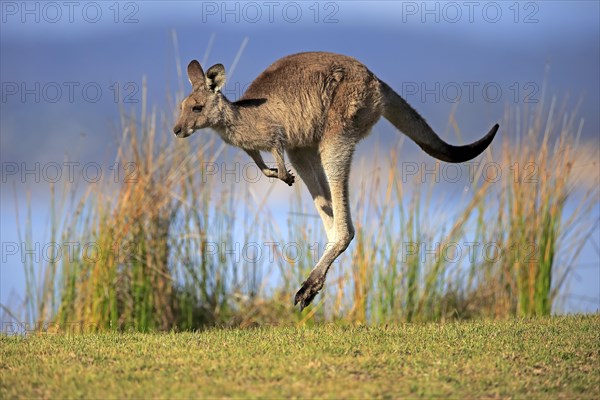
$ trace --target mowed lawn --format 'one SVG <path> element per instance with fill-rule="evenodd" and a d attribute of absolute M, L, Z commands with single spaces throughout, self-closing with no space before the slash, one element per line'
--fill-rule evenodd
<path fill-rule="evenodd" d="M 442 396 L 447 397 L 600 398 L 600 315 L 519 320 L 454 322 L 443 324 L 403 324 L 381 327 L 321 325 L 308 327 L 269 327 L 246 329 L 215 329 L 193 333 L 50 335 L 18 337 L 4 335 L 0 338 L 1 398 L 30 397 L 55 398 L 238 397 L 312 397 L 345 398 Z"/>

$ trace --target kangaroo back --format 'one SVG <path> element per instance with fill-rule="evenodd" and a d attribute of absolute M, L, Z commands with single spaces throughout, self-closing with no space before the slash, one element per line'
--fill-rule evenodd
<path fill-rule="evenodd" d="M 494 125 L 490 131 L 481 139 L 468 145 L 458 146 L 451 145 L 443 141 L 432 129 L 427 123 L 423 117 L 415 110 L 399 95 L 389 86 L 384 82 L 380 80 L 384 103 L 384 111 L 383 116 L 424 150 L 428 154 L 440 160 L 452 163 L 457 163 L 467 161 L 473 159 L 484 151 L 492 141 L 499 127 L 499 124 Z"/>

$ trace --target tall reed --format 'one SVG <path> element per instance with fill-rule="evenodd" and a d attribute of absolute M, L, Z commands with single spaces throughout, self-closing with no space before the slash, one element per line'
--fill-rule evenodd
<path fill-rule="evenodd" d="M 129 171 L 117 184 L 91 186 L 75 196 L 66 188 L 59 197 L 52 185 L 51 240 L 92 244 L 92 255 L 83 252 L 39 265 L 28 257 L 23 265 L 27 281 L 27 319 L 63 323 L 82 321 L 99 329 L 139 330 L 197 329 L 206 326 L 299 323 L 328 320 L 359 323 L 385 323 L 519 315 L 548 315 L 596 221 L 589 219 L 597 198 L 597 166 L 593 184 L 582 190 L 582 173 L 597 156 L 597 147 L 586 153 L 578 144 L 581 127 L 579 120 L 564 110 L 556 111 L 555 101 L 522 114 L 520 109 L 507 113 L 500 137 L 480 163 L 496 163 L 504 175 L 494 182 L 478 167 L 466 196 L 451 201 L 451 210 L 441 208 L 433 193 L 441 189 L 434 183 L 423 184 L 420 174 L 407 181 L 398 170 L 401 143 L 375 159 L 387 159 L 372 176 L 353 183 L 356 238 L 344 256 L 333 265 L 323 294 L 312 307 L 300 314 L 291 305 L 294 292 L 313 266 L 325 245 L 323 230 L 304 187 L 296 183 L 285 222 L 278 218 L 268 201 L 274 182 L 265 193 L 257 193 L 254 184 L 206 173 L 219 160 L 230 160 L 221 143 L 215 140 L 177 141 L 168 134 L 174 115 L 159 115 L 156 110 L 148 111 L 145 97 L 138 112 L 122 113 L 117 161 Z M 277 257 L 241 257 L 245 244 L 294 243 L 302 257 L 292 257 L 279 247 L 272 250 Z M 453 253 L 464 250 L 467 242 L 502 253 L 492 256 L 454 259 Z M 33 241 L 29 209 L 20 237 L 25 241 Z"/>

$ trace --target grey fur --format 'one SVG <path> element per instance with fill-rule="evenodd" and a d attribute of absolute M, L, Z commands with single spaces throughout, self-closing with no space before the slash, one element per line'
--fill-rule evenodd
<path fill-rule="evenodd" d="M 279 178 L 290 186 L 294 183 L 294 176 L 285 168 L 284 151 L 288 154 L 292 165 L 306 185 L 322 218 L 329 242 L 331 243 L 295 296 L 295 303 L 302 309 L 308 305 L 322 288 L 329 268 L 335 259 L 348 247 L 354 236 L 354 228 L 350 216 L 348 182 L 352 158 L 356 144 L 367 135 L 382 115 L 419 145 L 428 154 L 446 162 L 463 162 L 476 157 L 490 144 L 498 128 L 497 124 L 480 141 L 464 146 L 452 146 L 441 140 L 418 113 L 403 99 L 361 63 L 348 56 L 322 52 L 310 52 L 287 56 L 275 62 L 257 77 L 238 101 L 230 103 L 220 91 L 225 82 L 225 69 L 220 63 L 212 67 L 205 74 L 197 60 L 188 64 L 188 75 L 194 91 L 181 102 L 181 113 L 173 130 L 177 137 L 187 137 L 196 130 L 211 127 L 229 144 L 239 147 L 247 152 L 266 176 Z M 259 151 L 271 151 L 278 168 L 267 168 Z"/>

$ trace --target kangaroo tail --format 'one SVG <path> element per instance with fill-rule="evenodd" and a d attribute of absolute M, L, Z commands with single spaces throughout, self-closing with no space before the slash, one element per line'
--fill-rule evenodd
<path fill-rule="evenodd" d="M 451 145 L 445 142 L 438 136 L 421 116 L 406 101 L 384 82 L 380 81 L 385 105 L 383 116 L 388 120 L 398 129 L 405 134 L 424 150 L 428 154 L 440 160 L 452 163 L 457 163 L 471 160 L 483 152 L 489 145 L 492 141 L 500 125 L 495 124 L 487 134 L 479 140 L 468 145 L 458 146 Z"/>

